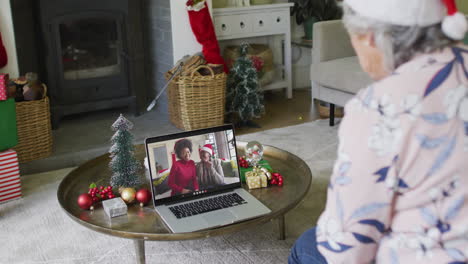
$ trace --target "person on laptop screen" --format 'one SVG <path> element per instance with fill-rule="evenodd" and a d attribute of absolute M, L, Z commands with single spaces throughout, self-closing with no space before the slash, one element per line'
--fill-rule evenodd
<path fill-rule="evenodd" d="M 200 157 L 200 161 L 196 165 L 196 171 L 199 185 L 201 190 L 208 189 L 214 187 L 218 185 L 224 185 L 224 175 L 220 159 L 213 158 L 213 148 L 211 144 L 205 144 L 199 151 Z"/>
<path fill-rule="evenodd" d="M 192 142 L 187 139 L 181 139 L 175 143 L 174 149 L 176 156 L 178 159 L 173 163 L 168 180 L 168 184 L 171 189 L 171 196 L 180 194 L 184 194 L 199 190 L 199 186 L 197 180 L 195 161 L 191 160 L 192 146 Z"/>

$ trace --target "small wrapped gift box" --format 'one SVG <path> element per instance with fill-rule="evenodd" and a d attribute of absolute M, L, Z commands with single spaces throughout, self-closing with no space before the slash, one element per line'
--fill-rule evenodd
<path fill-rule="evenodd" d="M 106 214 L 110 217 L 115 217 L 128 214 L 127 213 L 127 206 L 125 202 L 119 197 L 111 199 L 105 200 L 102 202 L 103 208 Z"/>
<path fill-rule="evenodd" d="M 0 73 L 0 101 L 2 101 L 7 100 L 8 96 L 8 87 L 9 75 L 7 74 Z"/>
<path fill-rule="evenodd" d="M 9 150 L 0 152 L 0 204 L 22 197 L 20 177 L 18 161 L 17 154 L 14 150 Z"/>
<path fill-rule="evenodd" d="M 246 181 L 246 173 L 253 170 L 253 167 L 244 168 L 239 166 L 240 174 L 241 181 L 245 183 Z M 272 172 L 273 169 L 272 168 L 268 162 L 268 161 L 265 160 L 263 158 L 257 165 L 258 167 L 262 167 L 267 169 L 268 171 Z"/>
<path fill-rule="evenodd" d="M 268 186 L 268 181 L 267 177 L 264 172 L 257 168 L 254 168 L 253 170 L 246 173 L 245 175 L 247 184 L 250 190 L 251 189 L 264 188 Z"/>

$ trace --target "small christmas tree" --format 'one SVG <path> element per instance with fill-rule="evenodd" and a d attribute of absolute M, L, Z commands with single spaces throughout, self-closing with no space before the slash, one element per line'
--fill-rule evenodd
<path fill-rule="evenodd" d="M 141 166 L 134 156 L 133 136 L 130 132 L 134 125 L 121 114 L 112 126 L 112 130 L 116 132 L 111 139 L 112 145 L 109 151 L 112 159 L 109 165 L 113 173 L 111 177 L 111 181 L 110 183 L 112 187 L 137 187 L 141 182 L 138 174 Z"/>
<path fill-rule="evenodd" d="M 227 93 L 226 97 L 227 103 L 227 113 L 237 113 L 241 121 L 241 124 L 247 124 L 251 119 L 260 117 L 260 115 L 264 113 L 264 102 L 263 94 L 260 89 L 257 72 L 251 59 L 247 56 L 248 48 L 248 44 L 243 43 L 240 47 L 240 57 L 236 59 L 234 64 L 230 71 L 227 82 Z"/>

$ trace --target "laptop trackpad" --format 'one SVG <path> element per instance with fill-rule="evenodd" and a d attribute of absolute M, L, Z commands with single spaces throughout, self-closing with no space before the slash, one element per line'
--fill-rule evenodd
<path fill-rule="evenodd" d="M 223 225 L 232 223 L 236 221 L 237 217 L 230 212 L 226 210 L 221 211 L 223 212 L 212 212 L 204 214 L 203 215 L 204 220 L 205 220 L 210 224 L 218 224 Z"/>

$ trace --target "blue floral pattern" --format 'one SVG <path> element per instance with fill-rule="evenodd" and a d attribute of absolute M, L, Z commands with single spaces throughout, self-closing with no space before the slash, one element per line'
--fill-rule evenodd
<path fill-rule="evenodd" d="M 330 263 L 368 263 L 372 261 L 379 263 L 414 263 L 428 260 L 432 263 L 468 264 L 468 224 L 462 219 L 468 217 L 468 133 L 468 73 L 467 68 L 468 50 L 460 45 L 440 52 L 421 56 L 401 66 L 390 76 L 364 89 L 347 104 L 345 109 L 346 115 L 340 127 L 338 156 L 329 185 L 326 209 L 319 219 L 317 229 L 318 248 Z"/>

